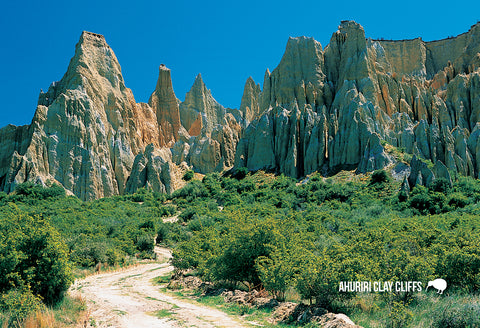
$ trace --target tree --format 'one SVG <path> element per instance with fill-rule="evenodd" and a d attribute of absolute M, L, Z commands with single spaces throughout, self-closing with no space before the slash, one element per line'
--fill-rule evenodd
<path fill-rule="evenodd" d="M 285 293 L 290 286 L 293 286 L 294 282 L 294 277 L 298 269 L 297 266 L 297 260 L 299 256 L 297 243 L 291 242 L 286 245 L 282 243 L 267 257 L 263 256 L 256 259 L 256 267 L 262 283 L 266 290 L 270 291 L 274 295 L 276 299 L 283 301 L 285 298 Z"/>
<path fill-rule="evenodd" d="M 184 173 L 183 178 L 183 180 L 188 181 L 192 180 L 194 176 L 194 171 L 192 170 L 188 170 Z"/>
<path fill-rule="evenodd" d="M 35 216 L 28 215 L 13 205 L 9 205 L 0 221 L 0 292 L 4 293 L 18 287 L 30 289 L 34 295 L 40 295 L 46 304 L 53 304 L 60 300 L 72 281 L 71 264 L 68 258 L 68 250 L 60 235 L 50 224 L 48 220 Z"/>
<path fill-rule="evenodd" d="M 236 169 L 235 168 L 232 174 L 232 177 L 238 180 L 242 180 L 243 179 L 247 176 L 248 172 L 248 168 L 244 167 L 240 167 Z"/>
<path fill-rule="evenodd" d="M 305 251 L 299 261 L 298 272 L 295 277 L 296 285 L 297 290 L 304 299 L 310 300 L 310 304 L 314 298 L 316 304 L 331 310 L 332 303 L 338 293 L 338 283 L 340 280 L 335 269 L 335 264 L 329 256 L 324 253 L 317 255 L 306 250 Z"/>
<path fill-rule="evenodd" d="M 258 286 L 261 282 L 255 264 L 256 259 L 261 256 L 268 256 L 269 252 L 269 245 L 271 241 L 271 236 L 270 231 L 261 228 L 257 230 L 254 226 L 246 226 L 246 228 L 232 233 L 220 256 L 218 256 L 214 262 L 215 273 L 214 274 L 216 280 L 228 280 L 236 282 L 248 282 L 253 286 Z"/>
<path fill-rule="evenodd" d="M 373 172 L 371 178 L 371 184 L 377 184 L 387 182 L 389 181 L 389 177 L 386 171 L 382 169 L 381 169 Z"/>
<path fill-rule="evenodd" d="M 451 183 L 446 179 L 442 177 L 436 179 L 429 185 L 428 189 L 434 192 L 437 192 L 442 193 L 446 195 L 450 192 L 451 188 Z"/>

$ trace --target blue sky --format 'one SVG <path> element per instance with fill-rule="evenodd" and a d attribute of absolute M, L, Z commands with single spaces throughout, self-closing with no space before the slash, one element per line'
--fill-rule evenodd
<path fill-rule="evenodd" d="M 0 26 L 2 33 L 0 58 L 0 128 L 9 123 L 19 125 L 30 123 L 34 113 L 40 89 L 47 90 L 51 82 L 60 80 L 66 70 L 82 30 L 103 34 L 119 60 L 127 87 L 132 89 L 137 102 L 146 102 L 155 87 L 159 65 L 163 63 L 172 70 L 173 85 L 177 97 L 183 101 L 197 74 L 201 73 L 206 84 L 218 101 L 226 107 L 239 108 L 245 80 L 251 75 L 261 86 L 266 68 L 273 70 L 279 63 L 289 36 L 312 36 L 326 46 L 342 19 L 353 19 L 364 27 L 367 37 L 397 39 L 421 37 L 427 41 L 453 36 L 465 32 L 480 19 L 480 1 L 449 2 L 447 6 L 441 1 L 403 1 L 399 2 L 377 1 L 238 1 L 99 1 L 28 1 L 4 1 L 0 15 Z"/>

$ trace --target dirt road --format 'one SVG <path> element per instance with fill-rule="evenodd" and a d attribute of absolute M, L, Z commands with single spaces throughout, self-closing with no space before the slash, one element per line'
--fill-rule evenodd
<path fill-rule="evenodd" d="M 86 299 L 91 315 L 90 327 L 144 328 L 169 327 L 244 327 L 243 323 L 219 310 L 207 307 L 183 300 L 161 292 L 159 286 L 152 283 L 153 278 L 167 274 L 174 269 L 166 262 L 145 264 L 119 271 L 94 275 L 78 281 L 70 288 L 69 293 L 73 295 L 81 295 Z M 166 259 L 171 258 L 170 250 L 156 247 L 157 256 Z"/>

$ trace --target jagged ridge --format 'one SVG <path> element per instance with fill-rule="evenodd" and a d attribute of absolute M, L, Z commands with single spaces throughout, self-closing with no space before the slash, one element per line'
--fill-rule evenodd
<path fill-rule="evenodd" d="M 318 170 L 327 174 L 346 167 L 364 172 L 395 164 L 397 160 L 385 150 L 386 142 L 414 155 L 410 172 L 405 170 L 411 185 L 418 183 L 428 184 L 437 176 L 450 177 L 451 172 L 478 177 L 480 173 L 480 24 L 475 24 L 469 31 L 454 38 L 429 42 L 419 39 L 396 41 L 366 39 L 364 29 L 354 21 L 343 21 L 325 49 L 311 37 L 290 38 L 280 64 L 272 72 L 266 71 L 262 90 L 250 77 L 246 82 L 240 110 L 225 108 L 215 100 L 199 74 L 183 103 L 178 101 L 173 90 L 170 70 L 161 64 L 157 84 L 147 104 L 136 102 L 131 91 L 125 85 L 117 59 L 102 35 L 83 31 L 65 76 L 39 96 L 38 107 L 30 125 L 20 127 L 8 126 L 0 129 L 0 189 L 9 192 L 20 182 L 57 183 L 84 200 L 135 191 L 141 187 L 149 187 L 162 192 L 170 192 L 183 184 L 177 178 L 189 167 L 204 173 L 236 166 L 245 166 L 252 170 L 269 169 L 295 177 L 301 177 Z M 431 169 L 424 163 L 425 158 L 436 165 Z"/>
<path fill-rule="evenodd" d="M 470 31 L 455 38 L 426 43 L 419 39 L 403 41 L 386 41 L 366 39 L 363 28 L 355 22 L 345 20 L 333 35 L 329 44 L 323 51 L 320 44 L 311 38 L 291 38 L 279 66 L 271 73 L 266 73 L 263 91 L 259 96 L 260 112 L 267 112 L 247 128 L 237 150 L 236 164 L 253 170 L 267 168 L 296 177 L 300 177 L 317 170 L 331 172 L 343 167 L 354 167 L 363 172 L 385 167 L 394 161 L 382 145 L 385 141 L 421 158 L 443 163 L 450 171 L 478 177 L 479 171 L 478 123 L 480 110 L 480 98 L 478 62 L 480 47 L 480 24 L 473 25 Z"/>

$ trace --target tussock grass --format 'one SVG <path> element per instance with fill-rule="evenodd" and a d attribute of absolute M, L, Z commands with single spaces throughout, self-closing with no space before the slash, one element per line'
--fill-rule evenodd
<path fill-rule="evenodd" d="M 441 328 L 450 327 L 454 328 L 469 327 L 480 327 L 480 295 L 453 293 L 449 295 L 438 295 L 435 293 L 428 293 L 422 292 L 415 295 L 409 304 L 394 308 L 391 303 L 379 294 L 367 294 L 356 297 L 348 302 L 349 316 L 356 324 L 367 328 L 394 327 L 437 328 Z M 408 316 L 411 319 L 405 320 Z"/>
<path fill-rule="evenodd" d="M 22 320 L 11 321 L 9 315 L 5 313 L 0 313 L 0 328 L 55 328 L 78 327 L 86 327 L 89 320 L 90 313 L 87 311 L 85 300 L 79 296 L 71 297 L 73 296 L 66 295 L 60 303 L 53 307 L 34 312 Z"/>

